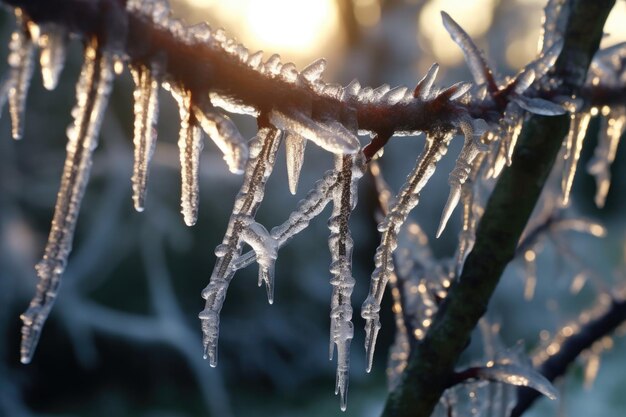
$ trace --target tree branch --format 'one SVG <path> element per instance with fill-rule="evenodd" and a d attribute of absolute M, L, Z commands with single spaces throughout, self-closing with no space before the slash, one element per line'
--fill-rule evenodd
<path fill-rule="evenodd" d="M 519 239 L 537 201 L 560 148 L 569 124 L 569 116 L 551 117 L 532 116 L 525 124 L 513 157 L 512 166 L 504 171 L 489 200 L 477 230 L 475 247 L 466 260 L 462 274 L 445 299 L 424 339 L 412 353 L 401 384 L 390 395 L 383 413 L 383 417 L 429 417 L 446 388 L 458 358 L 469 342 L 471 333 L 486 310 L 490 298 L 507 264 L 513 259 Z M 605 20 L 614 4 L 614 0 L 605 0 L 594 2 L 577 0 L 571 2 L 563 50 L 555 65 L 555 75 L 563 81 L 566 92 L 577 93 L 584 83 L 590 62 L 599 45 Z"/>
<path fill-rule="evenodd" d="M 561 343 L 557 354 L 551 356 L 538 367 L 539 372 L 552 382 L 559 377 L 565 374 L 568 368 L 582 352 L 589 348 L 597 341 L 610 334 L 626 320 L 626 299 L 613 299 L 608 310 L 603 314 L 583 327 L 580 331 L 574 334 Z M 531 406 L 538 397 L 538 393 L 531 389 L 523 388 L 519 388 L 517 392 L 517 404 L 511 413 L 511 417 L 519 417 Z"/>

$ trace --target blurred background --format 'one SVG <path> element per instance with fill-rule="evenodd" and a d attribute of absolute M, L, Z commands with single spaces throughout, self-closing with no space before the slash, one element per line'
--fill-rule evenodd
<path fill-rule="evenodd" d="M 340 416 L 338 397 L 333 396 L 335 364 L 327 360 L 330 297 L 327 211 L 282 251 L 277 261 L 275 304 L 267 305 L 264 289 L 257 288 L 255 267 L 237 273 L 222 312 L 218 368 L 212 370 L 202 358 L 200 323 L 196 316 L 204 305 L 199 293 L 208 282 L 214 261 L 213 249 L 221 241 L 241 178 L 230 174 L 216 148 L 207 142 L 202 158 L 200 215 L 196 227 L 186 228 L 179 213 L 178 113 L 173 100 L 161 90 L 159 141 L 151 169 L 146 212 L 136 213 L 132 207 L 130 178 L 132 166 L 132 81 L 127 71 L 116 80 L 63 285 L 31 365 L 19 364 L 20 316 L 36 289 L 34 265 L 40 259 L 48 233 L 65 154 L 65 129 L 70 124 L 76 81 L 82 60 L 80 42 L 73 41 L 59 87 L 51 93 L 42 89 L 40 75 L 36 72 L 28 98 L 26 135 L 21 142 L 12 141 L 6 109 L 0 122 L 0 416 Z M 173 0 L 174 15 L 192 24 L 204 21 L 225 29 L 250 49 L 276 53 L 301 68 L 320 56 L 329 59 L 326 80 L 345 84 L 355 77 L 364 85 L 414 85 L 434 61 L 441 64 L 439 84 L 471 80 L 458 48 L 448 39 L 438 12 L 445 9 L 475 39 L 499 74 L 512 75 L 536 56 L 543 0 L 228 0 Z M 489 315 L 502 326 L 502 338 L 509 347 L 524 338 L 528 350 L 593 302 L 599 288 L 609 288 L 624 280 L 626 181 L 626 151 L 621 148 L 613 172 L 614 181 L 604 211 L 593 207 L 594 181 L 580 168 L 575 184 L 575 203 L 568 216 L 592 218 L 609 226 L 604 240 L 575 233 L 565 235 L 571 257 L 564 257 L 560 247 L 547 241 L 538 256 L 536 294 L 532 300 L 524 300 L 524 262 L 511 263 L 492 303 Z M 359 204 L 352 221 L 356 286 L 353 297 L 355 328 L 347 416 L 378 416 L 386 399 L 386 356 L 395 332 L 387 300 L 373 372 L 365 375 L 362 322 L 358 312 L 367 292 L 378 236 L 375 226 L 375 195 L 369 177 L 361 183 Z M 558 386 L 562 391 L 561 403 L 542 400 L 528 416 L 622 415 L 626 407 L 626 342 L 616 337 L 596 363 L 597 379 L 589 378 L 589 360 L 582 360 Z M 257 218 L 269 228 L 281 223 L 322 173 L 333 165 L 331 156 L 309 145 L 297 196 L 288 193 L 284 157 L 278 162 Z M 461 144 L 456 140 L 426 189 L 413 216 L 428 234 L 435 255 L 442 258 L 453 256 L 459 225 L 458 212 L 441 239 L 433 238 L 448 191 L 447 177 Z M 384 176 L 398 190 L 421 150 L 422 138 L 394 138 L 381 160 Z M 619 0 L 606 28 L 605 46 L 626 40 L 626 3 Z M 1 56 L 5 56 L 14 22 L 8 10 L 0 15 Z M 592 155 L 598 123 L 594 120 L 583 153 L 581 168 Z M 573 296 L 568 289 L 583 271 L 591 284 Z M 243 117 L 234 119 L 248 138 L 255 134 L 253 119 Z M 463 359 L 464 363 L 481 360 L 481 351 L 471 348 Z"/>

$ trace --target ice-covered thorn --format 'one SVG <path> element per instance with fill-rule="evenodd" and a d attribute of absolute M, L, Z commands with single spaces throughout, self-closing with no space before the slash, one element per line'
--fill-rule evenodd
<path fill-rule="evenodd" d="M 562 106 L 540 98 L 529 98 L 523 95 L 513 96 L 513 101 L 525 110 L 531 113 L 541 115 L 548 116 L 552 116 L 565 114 L 566 110 Z"/>
<path fill-rule="evenodd" d="M 344 93 L 346 97 L 357 97 L 361 89 L 361 86 L 358 80 L 355 79 L 349 83 L 345 88 Z"/>
<path fill-rule="evenodd" d="M 355 134 L 351 132 L 342 124 L 336 121 L 318 121 L 301 112 L 294 111 L 289 114 L 282 113 L 277 111 L 270 112 L 270 122 L 281 130 L 294 132 L 313 142 L 317 145 L 330 152 L 337 154 L 352 154 L 358 152 L 360 145 L 358 139 Z"/>
<path fill-rule="evenodd" d="M 292 195 L 296 195 L 301 169 L 303 164 L 305 147 L 306 147 L 306 139 L 296 133 L 287 131 L 285 135 L 286 160 L 289 188 Z"/>
<path fill-rule="evenodd" d="M 450 35 L 453 41 L 459 46 L 463 53 L 469 69 L 477 85 L 486 84 L 488 91 L 492 93 L 498 90 L 493 74 L 479 49 L 474 43 L 470 36 L 445 12 L 441 10 L 441 14 L 444 26 Z"/>
<path fill-rule="evenodd" d="M 390 105 L 393 105 L 397 103 L 403 99 L 406 92 L 407 92 L 407 88 L 405 87 L 395 87 L 386 93 L 382 98 L 383 101 Z"/>
<path fill-rule="evenodd" d="M 278 54 L 274 54 L 269 57 L 264 66 L 265 73 L 266 72 L 270 74 L 275 75 L 280 74 L 282 65 L 280 60 L 280 56 Z"/>
<path fill-rule="evenodd" d="M 280 76 L 283 80 L 287 82 L 292 83 L 296 82 L 298 75 L 298 73 L 295 64 L 291 63 L 286 63 L 281 67 L 280 72 Z"/>
<path fill-rule="evenodd" d="M 326 67 L 327 63 L 325 59 L 320 58 L 310 64 L 301 71 L 301 75 L 310 83 L 314 82 L 320 79 Z"/>
<path fill-rule="evenodd" d="M 413 95 L 415 98 L 419 98 L 423 100 L 428 99 L 431 95 L 433 85 L 439 70 L 439 64 L 435 63 L 431 65 L 431 66 L 424 77 L 418 82 L 414 90 Z"/>
<path fill-rule="evenodd" d="M 371 100 L 372 102 L 376 102 L 382 99 L 390 90 L 390 86 L 387 84 L 382 84 L 382 85 L 373 90 L 373 94 Z"/>
<path fill-rule="evenodd" d="M 255 69 L 258 69 L 261 65 L 263 57 L 263 51 L 260 50 L 248 57 L 247 64 L 251 67 Z"/>
<path fill-rule="evenodd" d="M 204 131 L 220 150 L 223 154 L 223 157 L 230 171 L 235 174 L 242 174 L 247 160 L 249 152 L 247 142 L 242 136 L 236 126 L 228 117 L 221 114 L 212 106 L 210 100 L 205 96 L 196 96 L 192 106 L 195 117 Z"/>
<path fill-rule="evenodd" d="M 69 40 L 69 36 L 66 29 L 62 26 L 54 24 L 47 24 L 41 27 L 41 33 L 37 40 L 39 48 L 41 49 L 40 56 L 40 61 L 43 84 L 46 89 L 50 90 L 54 90 L 57 85 L 60 73 L 64 66 L 66 55 L 66 47 Z"/>
<path fill-rule="evenodd" d="M 454 100 L 464 95 L 472 87 L 471 83 L 462 82 L 458 82 L 438 93 L 437 97 L 442 99 L 449 100 Z"/>

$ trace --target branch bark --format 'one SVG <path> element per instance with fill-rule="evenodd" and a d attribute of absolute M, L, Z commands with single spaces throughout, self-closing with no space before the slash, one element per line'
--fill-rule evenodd
<path fill-rule="evenodd" d="M 412 353 L 401 383 L 389 396 L 382 417 L 429 417 L 448 384 L 458 358 L 469 342 L 471 333 L 481 316 L 486 312 L 489 300 L 507 264 L 513 259 L 519 239 L 537 201 L 560 148 L 569 125 L 569 116 L 551 117 L 532 116 L 525 124 L 513 157 L 513 165 L 504 171 L 489 200 L 477 230 L 475 247 L 468 257 L 459 280 L 452 286 L 424 339 Z M 588 67 L 601 39 L 604 23 L 614 4 L 614 0 L 603 0 L 595 2 L 576 0 L 571 2 L 563 50 L 555 65 L 554 75 L 563 81 L 565 91 L 576 95 L 584 83 Z"/>

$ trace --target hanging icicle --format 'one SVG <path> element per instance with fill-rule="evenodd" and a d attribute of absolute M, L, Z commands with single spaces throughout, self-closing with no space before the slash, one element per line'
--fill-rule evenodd
<path fill-rule="evenodd" d="M 72 246 L 73 236 L 81 203 L 89 177 L 93 152 L 97 146 L 99 131 L 108 100 L 113 78 L 113 60 L 109 52 L 100 48 L 94 38 L 87 46 L 84 55 L 85 59 L 77 85 L 76 92 L 77 103 L 73 111 L 74 122 L 68 129 L 68 137 L 67 154 L 50 233 L 44 252 L 43 258 L 36 266 L 38 278 L 37 293 L 31 302 L 29 308 L 21 317 L 23 324 L 22 331 L 21 362 L 30 363 L 45 322 L 54 303 Z"/>

